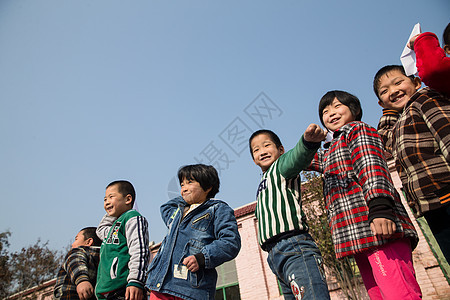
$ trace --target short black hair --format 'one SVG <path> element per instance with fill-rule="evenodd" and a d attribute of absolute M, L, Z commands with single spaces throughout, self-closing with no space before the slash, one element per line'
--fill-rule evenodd
<path fill-rule="evenodd" d="M 449 45 L 450 47 L 450 22 L 446 27 L 443 33 L 443 43 L 444 45 L 442 46 Z"/>
<path fill-rule="evenodd" d="M 92 246 L 101 246 L 102 241 L 99 239 L 96 233 L 96 227 L 86 227 L 80 230 L 81 233 L 82 231 L 85 240 L 92 238 L 93 239 L 93 243 Z"/>
<path fill-rule="evenodd" d="M 334 90 L 332 91 L 328 91 L 321 99 L 319 103 L 319 117 L 321 122 L 324 127 L 326 127 L 323 121 L 323 110 L 329 105 L 331 105 L 335 98 L 339 100 L 343 105 L 347 106 L 354 117 L 356 121 L 361 121 L 362 117 L 362 110 L 361 105 L 359 99 L 355 96 L 347 92 L 338 90 Z"/>
<path fill-rule="evenodd" d="M 404 67 L 401 65 L 387 65 L 383 67 L 375 74 L 373 82 L 373 88 L 374 92 L 378 99 L 379 99 L 378 89 L 379 89 L 382 76 L 392 71 L 398 71 L 409 78 L 413 83 L 415 76 L 413 75 L 407 76 Z"/>
<path fill-rule="evenodd" d="M 266 129 L 261 129 L 256 131 L 250 136 L 249 141 L 249 147 L 252 158 L 254 158 L 252 150 L 251 145 L 252 140 L 257 136 L 263 134 L 267 134 L 278 149 L 282 144 L 280 139 L 273 131 Z"/>
<path fill-rule="evenodd" d="M 131 195 L 132 199 L 132 205 L 134 205 L 135 197 L 136 199 L 136 194 L 135 190 L 133 186 L 129 181 L 123 180 L 118 180 L 110 183 L 106 188 L 106 189 L 112 186 L 113 186 L 117 185 L 118 189 L 118 192 L 124 196 L 125 197 L 129 194 Z"/>
<path fill-rule="evenodd" d="M 181 167 L 178 171 L 178 177 L 180 185 L 184 179 L 189 180 L 194 180 L 198 182 L 204 191 L 210 188 L 212 188 L 207 195 L 207 199 L 213 198 L 219 192 L 220 182 L 217 170 L 213 166 L 209 165 L 199 164 L 192 165 L 188 165 Z"/>

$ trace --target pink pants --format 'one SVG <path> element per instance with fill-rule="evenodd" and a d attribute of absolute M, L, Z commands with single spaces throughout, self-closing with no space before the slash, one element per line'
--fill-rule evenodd
<path fill-rule="evenodd" d="M 155 291 L 151 291 L 151 293 L 149 299 L 150 300 L 183 300 L 183 299 L 172 295 L 160 293 Z"/>
<path fill-rule="evenodd" d="M 421 290 L 416 280 L 412 260 L 412 252 L 409 240 L 405 239 L 396 240 L 384 245 L 376 247 L 365 252 L 357 254 L 354 256 L 362 277 L 365 286 L 371 299 L 374 300 L 382 299 L 405 300 L 422 298 Z"/>

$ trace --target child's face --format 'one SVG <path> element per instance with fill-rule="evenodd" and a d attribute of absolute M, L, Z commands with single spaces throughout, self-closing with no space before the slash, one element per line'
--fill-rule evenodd
<path fill-rule="evenodd" d="M 332 103 L 324 108 L 322 112 L 322 117 L 324 124 L 326 128 L 332 131 L 336 131 L 344 125 L 355 120 L 355 118 L 351 112 L 348 106 L 342 104 L 336 97 Z"/>
<path fill-rule="evenodd" d="M 72 245 L 72 248 L 76 248 L 82 246 L 90 246 L 92 239 L 88 239 L 86 240 L 84 235 L 83 232 L 84 231 L 81 231 L 76 235 L 75 240 Z"/>
<path fill-rule="evenodd" d="M 251 149 L 253 157 L 255 164 L 259 166 L 264 173 L 284 152 L 283 146 L 277 147 L 268 134 L 263 133 L 256 136 L 252 139 L 251 144 Z"/>
<path fill-rule="evenodd" d="M 118 217 L 125 212 L 130 209 L 130 205 L 132 201 L 132 197 L 128 194 L 129 195 L 123 196 L 120 192 L 119 194 L 118 185 L 114 185 L 107 188 L 105 193 L 104 204 L 104 208 L 108 215 L 114 217 Z"/>
<path fill-rule="evenodd" d="M 409 100 L 412 95 L 421 87 L 420 79 L 416 78 L 412 81 L 409 77 L 406 76 L 401 72 L 397 70 L 393 70 L 388 72 L 381 77 L 379 87 L 378 89 L 379 105 L 387 109 L 393 109 L 399 111 L 403 110 L 404 107 Z"/>
<path fill-rule="evenodd" d="M 210 188 L 205 191 L 198 182 L 192 179 L 191 180 L 184 178 L 182 182 L 180 183 L 181 189 L 181 195 L 186 202 L 191 205 L 192 204 L 199 204 L 205 202 L 207 198 L 208 193 L 210 192 L 212 188 Z"/>

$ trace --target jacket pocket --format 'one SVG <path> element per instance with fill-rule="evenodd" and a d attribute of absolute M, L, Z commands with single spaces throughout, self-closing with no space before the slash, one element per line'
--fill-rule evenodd
<path fill-rule="evenodd" d="M 197 288 L 199 287 L 201 283 L 203 278 L 203 274 L 204 270 L 203 269 L 199 269 L 197 272 L 193 272 L 189 271 L 189 281 L 192 287 Z"/>
<path fill-rule="evenodd" d="M 183 261 L 186 257 L 200 253 L 204 245 L 201 241 L 194 239 L 190 239 L 186 244 L 183 250 L 183 252 L 179 262 L 179 265 L 181 265 Z M 191 286 L 195 288 L 199 287 L 201 283 L 203 278 L 203 274 L 204 270 L 200 269 L 196 272 L 194 272 L 188 271 L 188 280 Z"/>
<path fill-rule="evenodd" d="M 117 276 L 118 262 L 119 264 L 118 259 L 118 257 L 115 257 L 113 260 L 113 261 L 111 265 L 110 271 L 110 275 L 111 279 L 115 279 Z"/>
<path fill-rule="evenodd" d="M 212 215 L 210 212 L 206 212 L 206 213 L 192 219 L 191 223 L 191 227 L 194 229 L 201 231 L 206 231 L 210 225 L 212 219 Z"/>

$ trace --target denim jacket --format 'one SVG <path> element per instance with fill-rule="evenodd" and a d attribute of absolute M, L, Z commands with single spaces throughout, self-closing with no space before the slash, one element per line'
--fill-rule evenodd
<path fill-rule="evenodd" d="M 241 247 L 241 241 L 234 212 L 224 201 L 209 199 L 183 217 L 183 213 L 187 204 L 182 197 L 177 197 L 161 206 L 161 215 L 168 228 L 168 233 L 164 239 L 158 252 L 150 265 L 146 287 L 151 290 L 176 296 L 185 299 L 214 299 L 217 277 L 216 267 L 236 257 Z M 196 272 L 189 272 L 182 264 L 184 258 L 201 252 L 205 258 L 205 266 Z"/>

